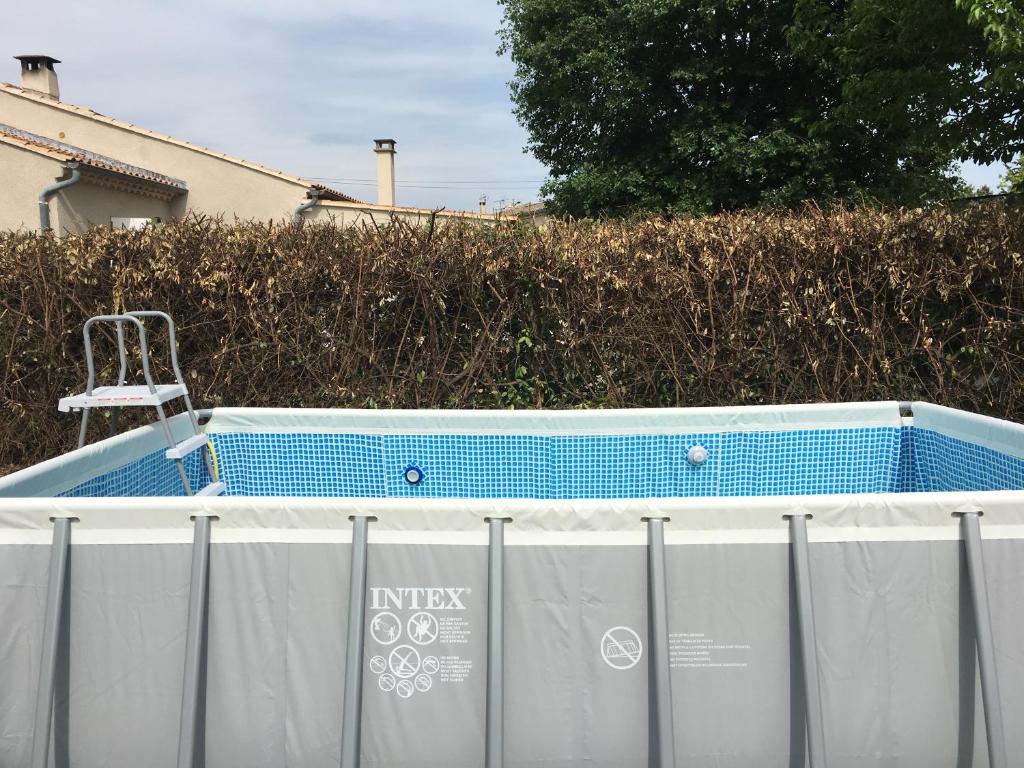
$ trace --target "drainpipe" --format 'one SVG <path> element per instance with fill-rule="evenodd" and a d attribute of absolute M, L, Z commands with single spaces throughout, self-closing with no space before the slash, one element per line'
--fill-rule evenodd
<path fill-rule="evenodd" d="M 54 194 L 79 182 L 81 178 L 81 174 L 78 162 L 70 162 L 65 164 L 65 168 L 71 171 L 71 175 L 68 179 L 54 183 L 44 188 L 39 195 L 40 232 L 45 232 L 51 228 L 49 201 Z"/>
<path fill-rule="evenodd" d="M 307 193 L 310 199 L 298 206 L 293 212 L 292 221 L 293 225 L 297 226 L 301 226 L 303 222 L 303 213 L 316 205 L 321 194 L 321 190 L 311 187 Z"/>

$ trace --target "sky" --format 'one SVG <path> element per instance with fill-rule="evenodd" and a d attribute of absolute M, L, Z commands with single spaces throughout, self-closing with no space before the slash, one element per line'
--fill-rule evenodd
<path fill-rule="evenodd" d="M 26 53 L 47 54 L 63 61 L 57 67 L 62 99 L 142 126 L 323 183 L 366 201 L 376 202 L 374 138 L 396 138 L 397 204 L 476 211 L 480 198 L 486 195 L 488 211 L 509 203 L 535 201 L 546 169 L 523 149 L 529 139 L 514 117 L 507 84 L 513 75 L 511 61 L 496 54 L 502 10 L 492 0 L 446 0 L 438 4 L 415 0 L 334 0 L 300 3 L 282 0 L 87 0 L 48 0 L 36 3 L 15 3 L 4 9 L 4 25 L 0 32 L 0 81 L 19 82 L 19 63 L 7 57 Z M 968 166 L 963 171 L 969 183 L 996 187 L 1003 168 Z"/>
<path fill-rule="evenodd" d="M 0 81 L 20 82 L 17 54 L 48 54 L 62 61 L 57 67 L 62 100 L 322 183 L 369 202 L 376 202 L 374 138 L 396 138 L 397 204 L 476 211 L 483 195 L 490 211 L 502 203 L 535 201 L 546 171 L 524 148 L 529 139 L 514 117 L 507 84 L 512 76 L 512 62 L 496 54 L 502 10 L 489 0 L 450 0 L 430 4 L 417 0 L 339 0 L 303 3 L 260 0 L 132 0 L 52 0 L 6 6 L 0 36 Z"/>

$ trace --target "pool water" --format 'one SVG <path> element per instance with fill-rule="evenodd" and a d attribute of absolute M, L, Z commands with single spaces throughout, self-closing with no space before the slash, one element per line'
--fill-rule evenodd
<path fill-rule="evenodd" d="M 1024 459 L 926 429 L 904 426 L 669 434 L 381 434 L 298 432 L 217 432 L 211 435 L 226 495 L 249 496 L 583 499 L 806 495 L 811 494 L 930 492 L 1024 489 Z M 65 491 L 62 496 L 172 496 L 185 494 L 174 466 L 159 449 L 134 462 L 105 473 Z M 193 487 L 202 487 L 209 479 L 197 452 L 186 461 Z M 705 448 L 708 460 L 698 466 L 688 461 L 687 454 L 695 445 Z M 420 471 L 421 482 L 408 482 L 405 471 L 411 467 Z"/>

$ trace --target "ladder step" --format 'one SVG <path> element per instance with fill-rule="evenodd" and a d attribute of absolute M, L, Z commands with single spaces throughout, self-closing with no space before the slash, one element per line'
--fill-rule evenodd
<path fill-rule="evenodd" d="M 179 460 L 190 454 L 208 443 L 209 439 L 207 435 L 203 434 L 198 434 L 190 437 L 176 444 L 176 446 L 165 451 L 165 457 L 170 460 Z"/>
<path fill-rule="evenodd" d="M 161 384 L 155 386 L 156 393 L 151 392 L 147 385 L 102 386 L 94 388 L 91 395 L 81 393 L 59 399 L 58 411 L 67 412 L 74 409 L 105 407 L 156 406 L 188 394 L 185 384 Z"/>
<path fill-rule="evenodd" d="M 195 496 L 220 496 L 226 489 L 225 483 L 218 481 L 217 482 L 213 482 L 206 486 L 195 494 Z"/>

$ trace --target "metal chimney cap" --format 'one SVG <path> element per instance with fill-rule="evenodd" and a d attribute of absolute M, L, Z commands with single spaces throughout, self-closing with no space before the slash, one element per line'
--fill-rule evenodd
<path fill-rule="evenodd" d="M 375 147 L 375 151 L 395 151 L 395 144 L 397 143 L 395 139 L 385 138 L 380 139 L 374 139 Z"/>
<path fill-rule="evenodd" d="M 62 63 L 61 61 L 48 55 L 36 54 L 15 55 L 14 58 L 22 62 L 23 65 L 39 64 L 44 65 L 52 69 L 52 64 Z"/>

